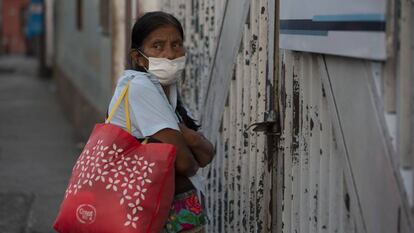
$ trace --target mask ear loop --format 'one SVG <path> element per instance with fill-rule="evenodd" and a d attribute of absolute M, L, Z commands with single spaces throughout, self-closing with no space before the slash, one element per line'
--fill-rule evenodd
<path fill-rule="evenodd" d="M 150 59 L 140 50 L 138 49 L 135 50 L 142 55 L 142 56 L 148 60 Z"/>
<path fill-rule="evenodd" d="M 139 66 L 138 63 L 138 61 L 134 61 L 132 56 L 132 52 L 137 52 L 141 55 L 146 59 L 147 59 L 149 63 L 149 59 L 140 49 L 134 48 L 133 48 L 130 53 L 131 59 L 134 65 L 135 63 L 138 67 Z M 144 66 L 143 67 L 148 73 L 148 69 Z"/>

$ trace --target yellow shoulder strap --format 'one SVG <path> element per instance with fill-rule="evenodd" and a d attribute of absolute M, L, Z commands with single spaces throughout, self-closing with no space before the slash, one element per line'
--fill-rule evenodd
<path fill-rule="evenodd" d="M 144 144 L 148 144 L 148 142 L 149 138 L 147 137 L 146 137 L 141 144 L 146 145 Z"/>
<path fill-rule="evenodd" d="M 131 126 L 129 110 L 129 99 L 128 94 L 130 83 L 132 81 L 129 81 L 125 88 L 122 91 L 115 104 L 109 114 L 107 119 L 106 119 L 105 123 L 109 123 L 112 119 L 115 113 L 123 99 L 125 99 L 124 104 L 125 111 L 126 127 L 129 133 L 131 133 Z"/>
<path fill-rule="evenodd" d="M 128 89 L 124 99 L 125 118 L 126 120 L 126 127 L 129 133 L 131 134 L 131 125 L 129 109 L 129 98 L 128 94 L 129 90 L 129 82 L 127 88 Z"/>

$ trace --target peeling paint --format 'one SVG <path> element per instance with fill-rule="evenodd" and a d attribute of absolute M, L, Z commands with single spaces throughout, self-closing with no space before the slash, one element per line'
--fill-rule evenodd
<path fill-rule="evenodd" d="M 314 55 L 287 51 L 283 51 L 281 65 L 281 73 L 278 90 L 281 95 L 280 103 L 282 120 L 282 133 L 279 147 L 284 159 L 284 168 L 285 176 L 283 186 L 282 224 L 282 232 L 356 232 L 354 227 L 355 221 L 351 206 L 352 205 L 343 176 L 344 169 L 341 151 L 339 151 L 329 111 L 333 111 L 328 108 L 325 90 L 322 86 L 321 78 L 318 72 L 318 68 L 313 61 Z"/>
<path fill-rule="evenodd" d="M 272 214 L 277 210 L 271 209 L 272 197 L 272 190 L 277 190 L 272 185 L 273 161 L 279 145 L 262 132 L 254 132 L 250 126 L 255 123 L 259 123 L 271 118 L 271 113 L 275 101 L 274 82 L 270 81 L 269 70 L 269 46 L 268 42 L 269 14 L 267 7 L 270 0 L 251 0 L 250 16 L 245 26 L 237 60 L 234 65 L 234 72 L 224 113 L 221 133 L 216 142 L 217 155 L 208 169 L 210 175 L 206 205 L 214 215 L 207 228 L 207 232 L 270 232 Z M 187 37 L 185 43 L 189 56 L 184 80 L 180 84 L 181 94 L 191 112 L 199 119 L 204 97 L 206 93 L 211 62 L 213 58 L 225 6 L 226 0 L 203 0 L 199 1 L 175 0 L 162 0 L 172 7 L 166 10 L 182 17 L 185 33 Z M 267 146 L 275 144 L 275 147 Z"/>

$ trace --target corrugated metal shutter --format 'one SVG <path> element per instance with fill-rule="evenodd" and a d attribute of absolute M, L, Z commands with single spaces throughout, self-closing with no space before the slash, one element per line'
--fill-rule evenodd
<path fill-rule="evenodd" d="M 266 0 L 257 1 L 251 0 L 250 5 L 250 13 L 243 29 L 243 36 L 235 63 L 228 66 L 234 66 L 234 73 L 230 84 L 228 97 L 224 97 L 222 101 L 226 101 L 220 132 L 216 145 L 217 153 L 212 165 L 205 171 L 209 181 L 208 185 L 207 204 L 212 216 L 207 232 L 269 232 L 271 228 L 271 209 L 272 175 L 273 167 L 268 157 L 273 155 L 268 155 L 267 138 L 266 133 L 252 130 L 274 118 L 274 104 L 273 48 L 274 23 L 271 23 L 274 18 L 274 2 Z M 187 69 L 181 92 L 193 112 L 199 117 L 206 94 L 211 65 L 220 31 L 222 18 L 225 11 L 226 1 L 220 0 L 188 1 L 167 0 L 164 4 L 166 11 L 173 12 L 184 24 L 186 36 L 186 44 L 190 56 L 189 61 L 190 65 Z"/>
<path fill-rule="evenodd" d="M 217 155 L 210 167 L 204 171 L 208 176 L 207 205 L 212 217 L 206 232 L 396 232 L 410 232 L 410 216 L 399 178 L 394 170 L 383 123 L 375 102 L 372 73 L 376 69 L 370 69 L 368 61 L 306 53 L 287 51 L 281 51 L 281 62 L 274 46 L 277 42 L 274 33 L 277 1 L 268 0 L 249 0 L 250 9 L 244 27 L 238 53 L 233 64 L 225 64 L 233 68 L 233 75 L 228 87 L 228 96 L 219 96 L 225 104 L 219 135 L 215 138 Z M 162 0 L 164 9 L 176 15 L 184 24 L 186 36 L 186 46 L 189 50 L 189 63 L 181 90 L 184 100 L 198 119 L 202 113 L 209 85 L 212 63 L 215 58 L 215 51 L 221 32 L 222 21 L 227 15 L 226 0 Z M 274 64 L 280 65 L 280 77 L 275 79 Z M 280 118 L 280 132 L 276 129 Z"/>

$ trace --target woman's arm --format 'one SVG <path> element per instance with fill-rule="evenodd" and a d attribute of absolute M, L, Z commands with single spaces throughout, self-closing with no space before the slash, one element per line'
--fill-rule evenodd
<path fill-rule="evenodd" d="M 184 139 L 187 145 L 191 150 L 200 167 L 204 167 L 208 165 L 212 160 L 214 156 L 215 152 L 214 151 L 214 147 L 209 140 L 205 138 L 202 134 L 190 129 L 183 124 L 181 122 L 179 125 Z"/>
<path fill-rule="evenodd" d="M 198 162 L 195 159 L 191 151 L 187 145 L 182 133 L 176 130 L 165 128 L 152 135 L 152 137 L 162 142 L 171 144 L 175 146 L 177 150 L 175 164 L 176 172 L 181 175 L 188 177 L 194 176 L 199 168 Z"/>
<path fill-rule="evenodd" d="M 131 124 L 138 129 L 140 129 L 142 135 L 146 136 L 150 136 L 162 142 L 171 144 L 175 146 L 177 150 L 177 152 L 175 164 L 176 172 L 182 176 L 190 177 L 196 173 L 199 167 L 199 166 L 191 151 L 186 144 L 182 134 L 179 129 L 176 119 L 171 111 L 170 107 L 160 93 L 160 92 L 147 76 L 141 75 L 142 76 L 132 79 L 129 89 L 129 99 L 131 120 Z M 134 75 L 140 76 L 139 73 Z"/>

